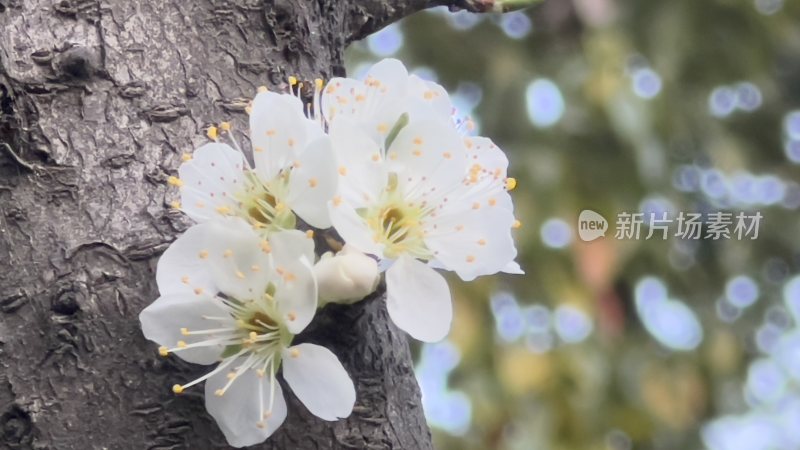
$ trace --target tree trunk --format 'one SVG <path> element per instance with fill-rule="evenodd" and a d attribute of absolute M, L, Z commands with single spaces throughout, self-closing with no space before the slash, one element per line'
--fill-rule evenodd
<path fill-rule="evenodd" d="M 204 373 L 208 369 L 157 355 L 156 345 L 143 339 L 137 314 L 158 296 L 154 274 L 157 257 L 190 224 L 182 214 L 167 207 L 177 194 L 166 187 L 167 176 L 175 174 L 182 155 L 205 141 L 203 130 L 212 122 L 232 120 L 236 129 L 246 130 L 245 106 L 260 84 L 280 90 L 289 74 L 305 80 L 341 74 L 344 44 L 408 13 L 439 2 L 412 1 L 411 6 L 375 0 L 230 0 L 226 1 L 138 0 L 0 0 L 0 448 L 93 449 L 189 449 L 226 448 L 225 440 L 204 408 L 201 388 L 176 397 L 169 387 Z M 331 306 L 324 309 L 301 339 L 325 345 L 338 355 L 356 383 L 357 403 L 349 419 L 325 423 L 310 414 L 286 389 L 290 414 L 280 430 L 259 448 L 290 449 L 431 449 L 406 338 L 388 320 L 381 293 L 352 307 Z"/>

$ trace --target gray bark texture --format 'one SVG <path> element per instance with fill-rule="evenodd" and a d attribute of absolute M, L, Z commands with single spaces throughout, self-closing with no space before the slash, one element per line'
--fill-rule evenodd
<path fill-rule="evenodd" d="M 228 448 L 222 435 L 204 409 L 202 389 L 190 389 L 180 397 L 171 393 L 170 386 L 202 375 L 208 368 L 157 356 L 156 345 L 143 339 L 137 314 L 158 296 L 154 273 L 158 256 L 191 223 L 180 213 L 167 207 L 178 195 L 164 183 L 180 164 L 180 157 L 206 141 L 203 131 L 213 122 L 232 120 L 235 129 L 246 130 L 245 107 L 259 85 L 282 89 L 289 74 L 305 80 L 341 75 L 344 45 L 414 11 L 444 2 L 369 0 L 0 0 L 0 449 L 199 449 Z M 299 339 L 324 345 L 337 354 L 355 381 L 358 401 L 349 419 L 326 423 L 312 416 L 286 388 L 290 416 L 280 429 L 259 449 L 431 449 L 406 337 L 389 322 L 381 292 L 354 306 L 327 306 Z"/>

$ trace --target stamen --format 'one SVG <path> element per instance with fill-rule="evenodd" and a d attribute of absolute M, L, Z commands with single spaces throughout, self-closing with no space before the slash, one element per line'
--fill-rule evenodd
<path fill-rule="evenodd" d="M 182 187 L 185 183 L 180 179 L 174 176 L 169 176 L 167 180 L 168 184 L 169 184 L 176 187 Z"/>
<path fill-rule="evenodd" d="M 213 126 L 210 126 L 207 130 L 207 135 L 211 140 L 216 141 L 218 137 L 218 131 L 217 127 Z"/>

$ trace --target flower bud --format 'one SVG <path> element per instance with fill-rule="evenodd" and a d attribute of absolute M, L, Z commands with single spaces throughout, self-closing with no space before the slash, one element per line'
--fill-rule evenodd
<path fill-rule="evenodd" d="M 321 258 L 314 269 L 318 284 L 320 304 L 321 306 L 329 302 L 347 304 L 352 304 L 362 299 L 374 291 L 379 283 L 380 276 L 376 260 L 356 250 L 349 246 L 345 246 L 335 257 L 328 253 Z"/>

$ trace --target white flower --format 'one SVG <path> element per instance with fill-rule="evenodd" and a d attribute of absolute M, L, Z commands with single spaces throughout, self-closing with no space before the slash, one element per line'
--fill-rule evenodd
<path fill-rule="evenodd" d="M 319 288 L 320 301 L 324 303 L 330 302 L 341 303 L 353 303 L 362 299 L 374 291 L 380 280 L 380 274 L 377 263 L 373 258 L 367 256 L 350 246 L 346 246 L 334 256 L 329 253 L 325 254 L 315 266 L 314 269 Z"/>
<path fill-rule="evenodd" d="M 264 234 L 281 229 L 292 229 L 295 225 L 295 213 L 310 225 L 320 229 L 331 226 L 325 205 L 336 193 L 335 160 L 328 137 L 324 134 L 320 122 L 304 117 L 302 103 L 296 96 L 263 91 L 255 97 L 250 113 L 250 135 L 255 168 L 251 167 L 231 136 L 231 141 L 237 149 L 223 143 L 209 143 L 199 148 L 193 155 L 183 157 L 187 161 L 179 167 L 179 178 L 171 178 L 170 182 L 181 187 L 181 209 L 198 222 L 231 215 L 243 218 Z M 216 129 L 212 128 L 210 136 L 216 138 Z"/>
<path fill-rule="evenodd" d="M 513 215 L 513 206 L 507 189 L 512 189 L 516 182 L 506 176 L 507 160 L 502 151 L 486 138 L 460 136 L 451 122 L 432 116 L 419 120 L 411 120 L 404 114 L 390 127 L 394 130 L 384 139 L 376 139 L 358 123 L 342 118 L 333 122 L 329 131 L 339 160 L 340 194 L 330 202 L 332 224 L 346 242 L 359 250 L 386 260 L 382 265 L 389 266 L 386 275 L 388 311 L 394 322 L 416 339 L 432 342 L 442 339 L 449 330 L 452 314 L 449 290 L 445 281 L 432 267 L 455 271 L 464 281 L 505 270 L 520 271 L 512 259 L 517 255 L 510 229 L 518 224 Z"/>
<path fill-rule="evenodd" d="M 291 345 L 293 338 L 309 324 L 317 308 L 317 287 L 311 263 L 313 259 L 313 241 L 300 231 L 273 232 L 266 240 L 259 237 L 247 223 L 237 217 L 194 225 L 169 247 L 158 263 L 157 280 L 161 296 L 139 314 L 144 335 L 163 346 L 158 350 L 164 356 L 173 352 L 186 361 L 199 364 L 219 363 L 214 370 L 191 382 L 172 387 L 177 394 L 205 380 L 206 406 L 231 445 L 238 447 L 259 443 L 271 435 L 286 417 L 286 405 L 276 374 L 282 365 L 284 379 L 310 412 L 325 420 L 334 420 L 350 415 L 356 395 L 352 381 L 339 361 L 329 350 L 314 344 Z"/>

